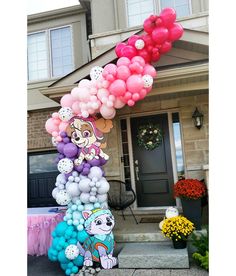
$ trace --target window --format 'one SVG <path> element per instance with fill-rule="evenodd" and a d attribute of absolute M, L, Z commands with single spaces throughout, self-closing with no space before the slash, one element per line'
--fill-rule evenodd
<path fill-rule="evenodd" d="M 57 155 L 57 153 L 53 153 L 43 153 L 33 154 L 29 155 L 29 174 L 35 174 L 42 173 L 53 172 L 58 171 L 56 162 L 55 162 Z"/>
<path fill-rule="evenodd" d="M 165 8 L 170 7 L 174 8 L 176 11 L 177 16 L 178 18 L 191 15 L 190 14 L 190 1 L 188 0 L 160 0 L 160 2 L 161 10 Z"/>
<path fill-rule="evenodd" d="M 74 69 L 73 60 L 72 49 L 72 45 L 71 26 L 48 30 L 28 35 L 28 80 L 33 81 L 47 79 L 54 77 L 59 77 L 64 75 L 70 72 Z"/>
<path fill-rule="evenodd" d="M 177 168 L 178 179 L 180 179 L 184 177 L 184 165 L 183 154 L 181 138 L 181 131 L 179 119 L 179 114 L 177 113 L 173 113 L 172 115 L 173 127 L 173 131 L 175 147 L 176 160 Z"/>
<path fill-rule="evenodd" d="M 142 25 L 144 20 L 151 14 L 155 13 L 155 11 L 154 0 L 128 0 L 126 1 L 127 7 L 128 23 L 128 27 L 139 26 L 137 25 Z"/>

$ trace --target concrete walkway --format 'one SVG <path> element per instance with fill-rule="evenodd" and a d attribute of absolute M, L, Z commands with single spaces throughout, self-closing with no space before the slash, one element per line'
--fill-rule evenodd
<path fill-rule="evenodd" d="M 208 272 L 197 266 L 190 260 L 190 269 L 121 269 L 103 270 L 98 273 L 97 276 L 209 276 Z M 28 256 L 28 271 L 27 276 L 65 276 L 64 271 L 60 267 L 58 262 L 50 262 L 46 256 L 36 257 Z"/>

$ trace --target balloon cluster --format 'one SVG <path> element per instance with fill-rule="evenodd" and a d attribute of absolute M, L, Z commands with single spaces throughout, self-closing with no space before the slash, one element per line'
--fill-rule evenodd
<path fill-rule="evenodd" d="M 176 13 L 174 9 L 170 8 L 166 8 L 161 11 L 160 16 L 154 15 L 150 15 L 144 22 L 143 27 L 146 34 L 140 36 L 138 35 L 133 35 L 128 39 L 128 43 L 118 43 L 115 49 L 116 53 L 118 57 L 127 57 L 131 59 L 135 56 L 139 56 L 143 58 L 146 63 L 157 62 L 160 58 L 161 55 L 166 53 L 170 51 L 172 47 L 172 42 L 176 41 L 181 37 L 183 33 L 183 29 L 181 25 L 175 22 L 176 18 Z"/>
<path fill-rule="evenodd" d="M 129 38 L 127 43 L 117 43 L 115 50 L 118 57 L 116 64 L 110 63 L 103 68 L 98 66 L 93 67 L 90 72 L 90 76 L 91 80 L 84 79 L 79 82 L 77 87 L 73 88 L 70 94 L 64 95 L 61 99 L 61 104 L 62 108 L 59 112 L 59 114 L 55 113 L 48 121 L 47 126 L 53 136 L 56 137 L 59 130 L 64 130 L 69 119 L 74 116 L 81 116 L 86 118 L 99 112 L 105 119 L 111 119 L 115 117 L 116 109 L 120 109 L 126 104 L 130 106 L 134 105 L 136 101 L 142 100 L 152 89 L 153 79 L 156 75 L 156 69 L 149 63 L 158 61 L 161 55 L 166 53 L 171 50 L 173 41 L 177 40 L 183 35 L 183 29 L 181 25 L 175 22 L 176 18 L 176 13 L 174 9 L 170 8 L 162 9 L 160 16 L 154 15 L 149 16 L 144 22 L 143 28 L 146 34 L 142 35 L 133 35 Z"/>
<path fill-rule="evenodd" d="M 58 224 L 52 233 L 53 240 L 51 246 L 48 251 L 48 258 L 52 261 L 59 261 L 61 267 L 65 272 L 66 275 L 70 275 L 73 273 L 78 273 L 79 267 L 83 266 L 84 257 L 80 255 L 78 251 L 76 245 L 79 241 L 82 245 L 88 236 L 87 232 L 85 230 L 78 232 L 75 226 L 69 225 L 63 221 Z"/>

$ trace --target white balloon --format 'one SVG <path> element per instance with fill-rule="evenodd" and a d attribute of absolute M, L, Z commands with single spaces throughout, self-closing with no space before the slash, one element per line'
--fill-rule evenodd
<path fill-rule="evenodd" d="M 102 178 L 103 173 L 100 167 L 95 166 L 90 168 L 90 173 L 88 175 L 89 178 L 92 179 L 95 177 L 99 180 Z"/>
<path fill-rule="evenodd" d="M 61 159 L 58 163 L 57 167 L 60 172 L 63 173 L 70 173 L 73 169 L 74 164 L 73 164 L 72 160 L 71 160 L 68 158 L 64 158 L 62 159 Z"/>
<path fill-rule="evenodd" d="M 61 190 L 57 193 L 56 198 L 56 202 L 60 205 L 66 205 L 71 201 L 71 197 L 69 195 L 66 190 Z"/>
<path fill-rule="evenodd" d="M 62 184 L 59 184 L 58 187 L 59 190 L 62 190 L 66 187 Z"/>
<path fill-rule="evenodd" d="M 151 76 L 147 74 L 142 77 L 143 83 L 143 87 L 146 88 L 151 87 L 153 83 L 153 80 L 152 76 Z"/>
<path fill-rule="evenodd" d="M 143 49 L 145 45 L 145 42 L 141 39 L 137 39 L 139 40 L 136 40 L 135 44 L 135 48 L 139 50 Z"/>
<path fill-rule="evenodd" d="M 65 254 L 67 259 L 72 260 L 76 259 L 77 258 L 79 254 L 79 250 L 77 246 L 73 244 L 69 245 L 68 245 L 65 250 Z"/>
<path fill-rule="evenodd" d="M 74 181 L 78 183 L 79 181 L 80 183 L 80 177 L 76 176 L 78 177 L 75 177 Z"/>
<path fill-rule="evenodd" d="M 81 202 L 87 204 L 85 203 L 89 203 L 89 199 L 90 195 L 89 193 L 83 193 L 85 192 L 81 193 L 80 198 Z"/>
<path fill-rule="evenodd" d="M 97 198 L 93 195 L 92 194 L 89 198 L 89 200 L 91 203 L 95 203 L 97 200 Z"/>
<path fill-rule="evenodd" d="M 59 191 L 59 189 L 57 187 L 53 189 L 52 194 L 52 196 L 55 200 L 56 198 L 56 197 Z"/>
<path fill-rule="evenodd" d="M 79 175 L 77 171 L 73 171 L 72 174 L 73 177 L 78 177 Z"/>
<path fill-rule="evenodd" d="M 105 180 L 100 180 L 100 186 L 97 190 L 98 193 L 100 194 L 104 194 L 108 192 L 110 188 L 110 187 L 109 183 Z"/>
<path fill-rule="evenodd" d="M 78 185 L 76 182 L 70 182 L 66 189 L 68 193 L 71 197 L 75 197 L 80 195 L 80 193 Z"/>
<path fill-rule="evenodd" d="M 97 188 L 96 187 L 92 187 L 91 190 L 91 191 L 96 193 L 97 192 Z"/>
<path fill-rule="evenodd" d="M 52 137 L 51 139 L 52 143 L 53 146 L 57 146 L 58 142 L 56 141 L 56 137 Z"/>
<path fill-rule="evenodd" d="M 59 118 L 63 121 L 65 122 L 70 120 L 73 116 L 73 110 L 69 107 L 63 107 L 59 110 L 58 115 L 59 113 Z"/>
<path fill-rule="evenodd" d="M 98 66 L 93 67 L 90 71 L 90 74 L 91 80 L 99 80 L 101 78 L 103 70 L 103 68 Z"/>
<path fill-rule="evenodd" d="M 94 209 L 94 205 L 90 203 L 84 205 L 84 210 L 90 210 Z"/>
<path fill-rule="evenodd" d="M 68 179 L 69 182 L 73 182 L 74 181 L 74 177 L 73 176 L 69 176 Z"/>
<path fill-rule="evenodd" d="M 95 196 L 97 193 L 92 191 L 90 193 L 91 196 Z"/>
<path fill-rule="evenodd" d="M 90 179 L 86 178 L 81 180 L 80 181 L 78 185 L 80 191 L 83 192 L 88 193 L 90 190 L 90 181 L 91 183 Z"/>
<path fill-rule="evenodd" d="M 66 179 L 64 174 L 62 173 L 61 173 L 57 176 L 56 181 L 62 184 L 65 184 L 66 183 Z"/>
<path fill-rule="evenodd" d="M 97 194 L 98 203 L 99 202 L 101 203 L 107 201 L 107 194 Z"/>

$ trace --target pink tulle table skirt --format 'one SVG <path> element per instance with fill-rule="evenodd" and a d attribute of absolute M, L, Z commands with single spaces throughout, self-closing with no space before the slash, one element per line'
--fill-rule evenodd
<path fill-rule="evenodd" d="M 52 239 L 51 234 L 57 224 L 63 220 L 64 212 L 62 213 L 49 213 L 47 209 L 51 209 L 49 208 L 42 210 L 44 208 L 42 208 L 38 210 L 45 213 L 39 214 L 34 210 L 39 208 L 32 208 L 31 212 L 28 211 L 27 219 L 28 233 L 28 237 L 27 235 L 28 240 L 27 253 L 30 255 L 37 255 L 35 256 L 47 255 L 47 252 L 51 244 Z"/>

